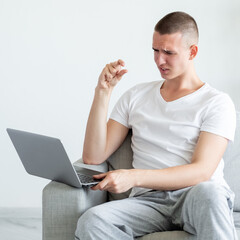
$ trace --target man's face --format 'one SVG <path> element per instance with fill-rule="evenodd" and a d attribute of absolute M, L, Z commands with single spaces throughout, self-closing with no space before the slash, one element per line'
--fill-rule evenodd
<path fill-rule="evenodd" d="M 164 34 L 162 35 L 157 32 L 154 32 L 153 37 L 153 41 L 154 59 L 157 66 L 161 74 L 162 78 L 167 80 L 179 78 L 184 77 L 184 76 L 188 70 L 189 65 L 190 61 L 190 49 L 187 45 L 186 41 L 182 38 L 182 34 L 179 32 L 172 34 Z"/>

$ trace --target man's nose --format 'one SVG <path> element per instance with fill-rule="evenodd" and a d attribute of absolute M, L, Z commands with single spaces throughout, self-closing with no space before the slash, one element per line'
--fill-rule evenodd
<path fill-rule="evenodd" d="M 165 64 L 166 62 L 165 56 L 163 54 L 159 53 L 158 56 L 157 55 L 155 60 L 158 66 Z"/>

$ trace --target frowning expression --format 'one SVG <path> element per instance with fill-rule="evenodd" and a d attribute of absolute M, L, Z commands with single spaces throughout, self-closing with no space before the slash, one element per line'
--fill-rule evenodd
<path fill-rule="evenodd" d="M 152 47 L 154 51 L 154 60 L 160 72 L 163 79 L 174 79 L 180 77 L 184 77 L 184 76 L 188 70 L 188 67 L 190 63 L 190 48 L 180 32 L 175 33 L 171 34 L 159 34 L 158 32 L 154 32 L 153 37 L 153 43 Z"/>

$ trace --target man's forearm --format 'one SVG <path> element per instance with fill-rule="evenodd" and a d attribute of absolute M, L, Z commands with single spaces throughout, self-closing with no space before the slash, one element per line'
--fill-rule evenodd
<path fill-rule="evenodd" d="M 209 177 L 205 174 L 200 165 L 196 164 L 189 164 L 163 169 L 150 170 L 138 169 L 131 169 L 132 178 L 134 183 L 134 186 L 139 187 L 148 188 L 156 190 L 175 190 L 195 185 L 201 182 L 209 179 Z"/>
<path fill-rule="evenodd" d="M 203 166 L 193 163 L 195 164 L 190 164 L 162 169 L 147 170 L 143 169 L 120 169 L 108 172 L 98 175 L 93 176 L 99 179 L 103 179 L 99 184 L 92 188 L 94 190 L 103 190 L 118 193 L 126 192 L 128 190 L 133 187 L 139 187 L 157 190 L 164 190 L 168 191 L 175 190 L 195 185 L 201 182 L 209 180 L 209 175 L 205 173 Z"/>
<path fill-rule="evenodd" d="M 95 89 L 95 93 L 94 98 L 90 112 L 87 125 L 85 136 L 83 151 L 83 155 L 82 155 L 84 163 L 89 164 L 99 164 L 103 162 L 106 158 L 107 138 L 108 129 L 107 124 L 107 119 L 108 107 L 111 95 L 113 89 L 116 85 L 121 79 L 124 74 L 127 73 L 127 70 L 122 68 L 125 64 L 120 58 L 118 61 L 107 64 L 101 73 L 99 77 L 97 86 Z"/>
<path fill-rule="evenodd" d="M 112 91 L 112 89 L 100 89 L 96 86 L 94 98 L 90 112 L 88 120 L 87 125 L 85 136 L 83 151 L 83 161 L 88 164 L 97 164 L 101 163 L 104 159 L 104 154 L 106 146 L 107 132 L 107 119 L 108 107 Z"/>

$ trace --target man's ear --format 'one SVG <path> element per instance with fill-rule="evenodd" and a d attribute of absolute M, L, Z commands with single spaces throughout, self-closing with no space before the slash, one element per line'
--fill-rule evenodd
<path fill-rule="evenodd" d="M 190 53 L 189 60 L 193 60 L 196 56 L 198 52 L 198 46 L 196 45 L 192 45 L 190 48 Z"/>

